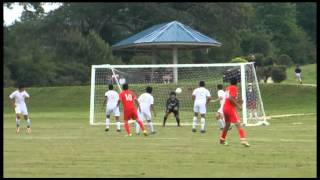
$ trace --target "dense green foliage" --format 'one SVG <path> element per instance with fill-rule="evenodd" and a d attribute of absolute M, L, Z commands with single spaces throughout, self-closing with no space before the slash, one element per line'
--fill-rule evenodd
<path fill-rule="evenodd" d="M 287 64 L 287 62 L 303 64 L 315 63 L 316 59 L 316 3 L 310 3 L 65 3 L 54 11 L 45 14 L 40 3 L 19 3 L 25 6 L 20 21 L 10 26 L 4 26 L 4 83 L 6 87 L 22 83 L 31 86 L 85 85 L 89 83 L 90 75 L 90 65 L 95 64 L 139 64 L 152 63 L 151 54 L 139 54 L 132 52 L 112 52 L 110 46 L 121 40 L 156 24 L 177 20 L 221 42 L 224 46 L 207 50 L 180 51 L 179 58 L 184 60 L 179 63 L 204 63 L 229 62 L 236 57 L 254 54 L 258 65 Z M 156 52 L 156 63 L 171 63 L 171 52 Z M 10 6 L 11 3 L 5 3 L 4 6 Z M 34 11 L 29 10 L 34 7 Z"/>

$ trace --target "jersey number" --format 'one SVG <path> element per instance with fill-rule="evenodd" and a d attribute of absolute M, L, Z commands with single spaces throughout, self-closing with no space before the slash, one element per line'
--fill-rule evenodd
<path fill-rule="evenodd" d="M 125 94 L 126 100 L 128 101 L 132 101 L 132 95 L 130 94 Z"/>

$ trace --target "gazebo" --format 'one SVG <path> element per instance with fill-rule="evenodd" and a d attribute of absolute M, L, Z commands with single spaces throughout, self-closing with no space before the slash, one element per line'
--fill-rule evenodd
<path fill-rule="evenodd" d="M 173 56 L 173 64 L 178 64 L 178 49 L 182 50 L 203 49 L 214 47 L 220 47 L 221 43 L 185 25 L 177 21 L 172 21 L 172 22 L 155 25 L 147 29 L 132 36 L 117 43 L 112 46 L 112 50 L 125 50 L 144 51 L 167 50 L 172 50 Z M 178 75 L 177 68 L 174 68 L 173 75 L 174 82 L 177 83 L 178 79 Z"/>

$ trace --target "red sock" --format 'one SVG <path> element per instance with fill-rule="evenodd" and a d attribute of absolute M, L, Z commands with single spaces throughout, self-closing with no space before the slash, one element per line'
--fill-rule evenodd
<path fill-rule="evenodd" d="M 225 140 L 226 136 L 227 136 L 228 128 L 225 127 L 222 132 L 221 137 L 220 135 L 220 140 Z"/>
<path fill-rule="evenodd" d="M 239 128 L 238 131 L 240 139 L 240 140 L 244 140 L 245 138 L 245 133 L 243 129 L 241 128 Z"/>
<path fill-rule="evenodd" d="M 138 118 L 137 122 L 142 130 L 143 132 L 145 130 L 143 122 L 139 119 Z"/>
<path fill-rule="evenodd" d="M 125 121 L 125 122 L 124 126 L 126 130 L 128 135 L 132 132 L 130 132 L 130 128 L 128 122 L 129 121 Z"/>

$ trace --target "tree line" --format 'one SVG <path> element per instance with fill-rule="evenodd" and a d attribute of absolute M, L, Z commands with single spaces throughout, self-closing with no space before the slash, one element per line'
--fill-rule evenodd
<path fill-rule="evenodd" d="M 212 63 L 229 62 L 236 57 L 249 57 L 254 56 L 258 66 L 264 67 L 278 65 L 290 66 L 296 64 L 307 64 L 316 62 L 316 3 L 202 3 L 90 3 L 64 3 L 57 9 L 46 14 L 42 7 L 42 3 L 35 2 L 31 3 L 20 3 L 24 8 L 21 19 L 12 25 L 3 27 L 4 41 L 4 87 L 13 86 L 23 83 L 28 86 L 51 86 L 74 85 L 87 85 L 90 81 L 91 64 L 152 64 L 152 55 L 133 52 L 112 52 L 111 46 L 117 42 L 134 34 L 154 25 L 175 20 L 179 21 L 206 35 L 215 39 L 223 44 L 220 48 L 212 48 L 207 50 L 179 51 L 180 63 Z M 172 63 L 171 52 L 156 52 L 156 63 Z M 4 3 L 3 6 L 11 7 L 13 3 Z M 270 70 L 260 74 L 268 74 Z"/>

